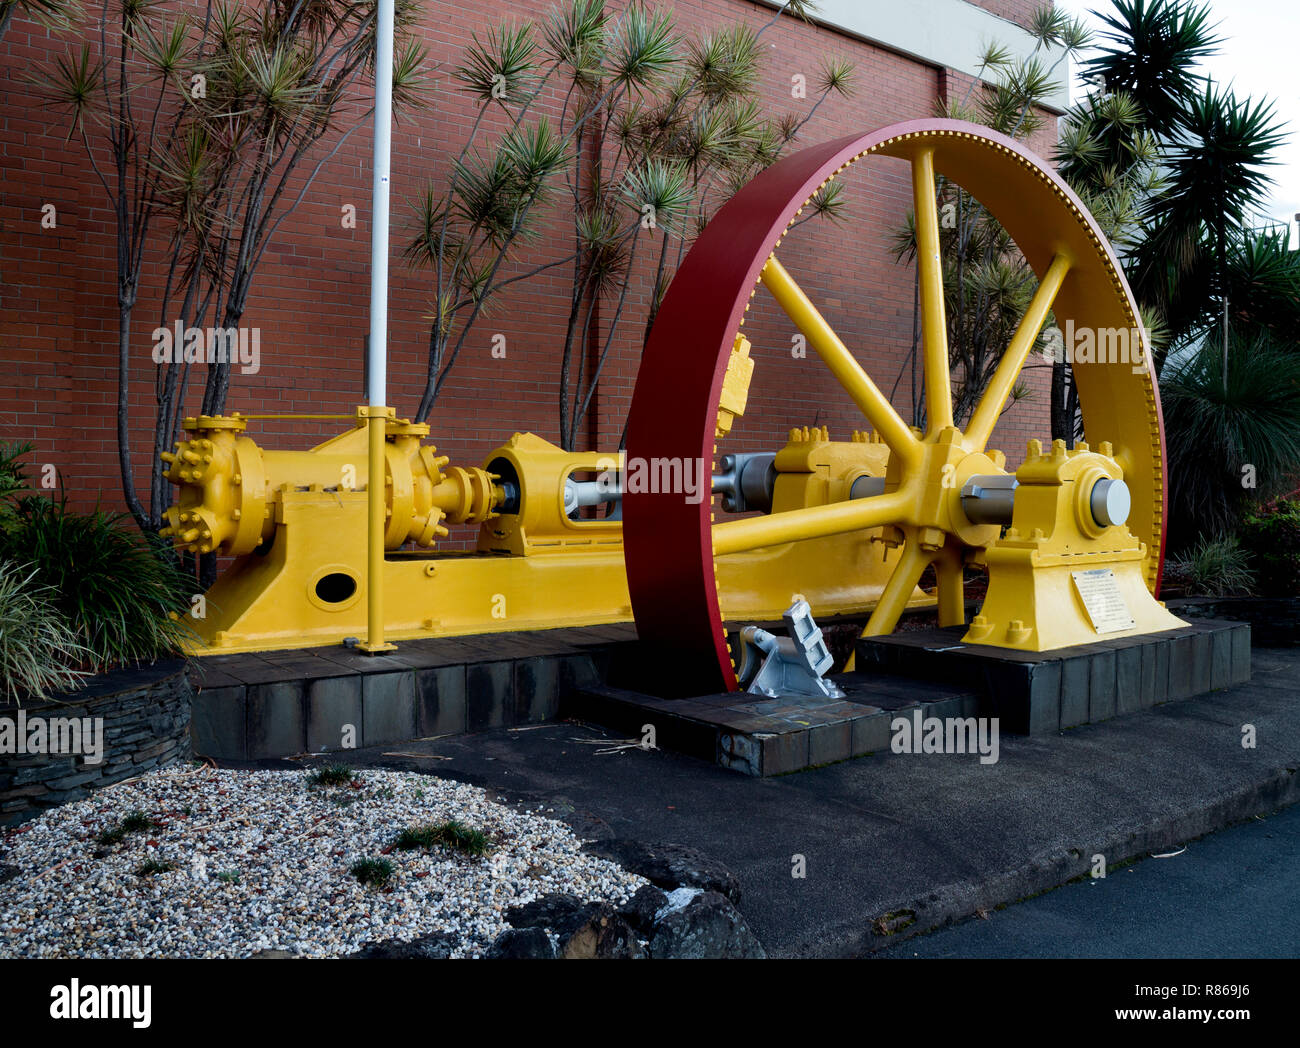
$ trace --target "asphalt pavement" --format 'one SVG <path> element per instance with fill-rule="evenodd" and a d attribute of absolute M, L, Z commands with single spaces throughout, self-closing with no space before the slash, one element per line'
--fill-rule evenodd
<path fill-rule="evenodd" d="M 1300 800 L 1300 652 L 1257 650 L 1250 684 L 1059 733 L 1030 737 L 1002 736 L 998 763 L 981 764 L 977 755 L 877 754 L 787 776 L 757 780 L 670 752 L 641 750 L 593 726 L 564 722 L 359 750 L 347 757 L 352 764 L 416 769 L 485 786 L 510 801 L 553 811 L 586 837 L 619 837 L 692 846 L 731 868 L 742 886 L 741 910 L 772 956 L 861 956 L 897 946 L 909 936 L 987 911 L 996 915 L 987 925 L 1013 935 L 1018 908 L 995 913 L 996 906 L 1017 902 L 1089 874 L 1099 853 L 1108 865 L 1173 850 L 1197 838 Z M 1183 899 L 1187 911 L 1206 892 L 1224 897 L 1226 910 L 1207 914 L 1196 948 L 1228 950 L 1235 890 L 1226 866 L 1206 885 L 1169 883 L 1170 906 Z M 1148 860 L 1130 872 L 1118 868 L 1099 886 L 1081 884 L 1060 899 L 1122 897 L 1121 886 L 1177 871 L 1180 860 Z M 1139 929 L 1114 948 L 1146 951 Z M 939 937 L 916 941 L 915 951 L 947 948 Z M 1024 946 L 1053 955 L 1049 937 Z M 1084 949 L 1092 933 L 1075 924 Z M 973 925 L 960 936 L 979 936 L 986 931 Z M 1242 881 L 1242 907 L 1254 889 Z"/>
<path fill-rule="evenodd" d="M 1300 958 L 1300 807 L 1289 807 L 1109 872 L 1105 879 L 1087 879 L 947 928 L 907 940 L 878 954 L 888 958 Z"/>

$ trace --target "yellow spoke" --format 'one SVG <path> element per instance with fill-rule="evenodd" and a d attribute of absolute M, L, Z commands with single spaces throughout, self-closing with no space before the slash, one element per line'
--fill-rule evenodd
<path fill-rule="evenodd" d="M 1070 260 L 1064 254 L 1056 254 L 1053 259 L 1013 337 L 977 407 L 966 430 L 967 446 L 973 450 L 984 450 L 1007 400 L 1049 313 L 1071 265 Z"/>
<path fill-rule="evenodd" d="M 773 254 L 762 271 L 762 281 L 784 311 L 817 352 L 840 384 L 887 444 L 908 465 L 918 463 L 921 451 L 919 443 L 909 428 L 791 276 Z"/>
<path fill-rule="evenodd" d="M 924 149 L 912 159 L 912 171 L 916 239 L 922 320 L 922 340 L 928 436 L 953 424 L 943 278 L 936 196 L 933 149 Z"/>
<path fill-rule="evenodd" d="M 961 625 L 965 623 L 965 612 L 963 566 L 960 550 L 950 546 L 935 560 L 938 603 L 938 618 L 940 627 Z"/>
<path fill-rule="evenodd" d="M 891 494 L 725 522 L 714 525 L 712 530 L 714 554 L 718 556 L 806 539 L 824 537 L 896 523 L 902 520 L 908 500 L 902 491 Z"/>
<path fill-rule="evenodd" d="M 921 549 L 915 537 L 909 536 L 899 559 L 863 632 L 863 637 L 884 635 L 892 632 L 905 609 L 921 576 L 933 555 Z"/>

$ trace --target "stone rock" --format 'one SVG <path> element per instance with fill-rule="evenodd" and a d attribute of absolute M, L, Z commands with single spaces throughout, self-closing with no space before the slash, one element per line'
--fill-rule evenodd
<path fill-rule="evenodd" d="M 583 909 L 576 928 L 561 940 L 558 955 L 564 959 L 644 959 L 647 955 L 632 927 L 613 907 L 606 903 L 593 903 Z"/>
<path fill-rule="evenodd" d="M 490 959 L 555 959 L 556 955 L 555 949 L 544 929 L 540 927 L 530 927 L 522 929 L 510 928 L 499 934 L 485 955 Z"/>
<path fill-rule="evenodd" d="M 649 956 L 654 959 L 762 959 L 766 957 L 765 951 L 740 914 L 725 896 L 715 891 L 696 892 L 689 889 L 680 889 L 669 896 L 669 908 L 661 912 L 649 943 Z"/>
<path fill-rule="evenodd" d="M 608 959 L 645 957 L 645 951 L 625 909 L 621 911 L 606 903 L 584 903 L 574 895 L 563 893 L 551 893 L 527 904 L 511 907 L 505 912 L 506 919 L 515 929 L 552 931 L 559 941 L 557 955 L 567 959 L 599 958 Z"/>
<path fill-rule="evenodd" d="M 294 956 L 292 953 L 282 950 L 276 949 L 263 949 L 250 955 L 250 959 L 279 959 L 290 958 Z"/>
<path fill-rule="evenodd" d="M 455 937 L 444 933 L 432 933 L 413 940 L 407 941 L 392 939 L 366 944 L 363 948 L 346 956 L 350 959 L 449 959 L 456 942 Z"/>
<path fill-rule="evenodd" d="M 734 905 L 740 905 L 741 893 L 737 878 L 723 865 L 692 848 L 673 844 L 650 844 L 628 839 L 607 839 L 585 843 L 583 851 L 614 861 L 663 889 L 670 890 L 684 886 L 722 894 Z"/>
<path fill-rule="evenodd" d="M 585 904 L 577 896 L 567 893 L 550 893 L 526 904 L 509 907 L 505 913 L 505 920 L 516 929 L 536 927 L 549 928 L 562 938 L 577 928 Z"/>
<path fill-rule="evenodd" d="M 651 884 L 642 886 L 630 899 L 619 908 L 619 913 L 629 924 L 632 928 L 646 936 L 652 930 L 658 913 L 669 905 L 668 896 L 659 888 Z"/>

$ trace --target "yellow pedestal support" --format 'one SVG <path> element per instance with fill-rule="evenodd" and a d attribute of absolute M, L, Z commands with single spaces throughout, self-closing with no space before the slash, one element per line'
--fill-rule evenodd
<path fill-rule="evenodd" d="M 1185 625 L 1152 596 L 1145 582 L 1146 548 L 1124 525 L 1102 526 L 1094 517 L 1089 497 L 1098 481 L 1123 478 L 1107 443 L 1096 454 L 1085 444 L 1067 452 L 1063 441 L 1055 441 L 1047 454 L 1038 440 L 1030 441 L 1027 459 L 1016 473 L 1018 483 L 1012 525 L 984 552 L 990 582 L 986 599 L 964 638 L 967 642 L 1038 652 L 1104 640 L 1171 630 Z"/>

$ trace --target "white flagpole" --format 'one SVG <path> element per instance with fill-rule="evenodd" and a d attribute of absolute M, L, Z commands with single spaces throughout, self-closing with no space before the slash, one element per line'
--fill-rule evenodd
<path fill-rule="evenodd" d="M 394 0 L 378 0 L 376 33 L 371 262 L 371 284 L 367 403 L 365 413 L 368 418 L 368 473 L 367 640 L 360 648 L 373 654 L 394 648 L 384 640 L 383 596 L 385 509 L 385 419 L 392 413 L 386 405 L 387 328 L 393 52 L 394 46 Z"/>

